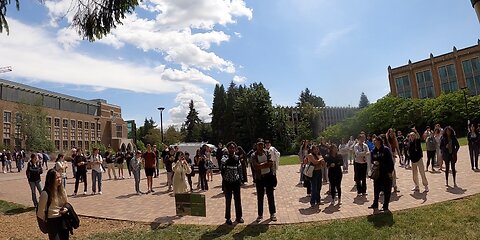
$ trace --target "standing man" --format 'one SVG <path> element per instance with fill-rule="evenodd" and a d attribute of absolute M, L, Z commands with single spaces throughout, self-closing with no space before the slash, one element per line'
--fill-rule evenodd
<path fill-rule="evenodd" d="M 358 143 L 354 147 L 355 156 L 354 169 L 354 177 L 356 184 L 357 192 L 357 196 L 363 196 L 367 195 L 366 191 L 367 191 L 366 181 L 367 173 L 367 159 L 370 152 L 368 146 L 364 143 L 365 139 L 365 135 L 361 133 L 358 137 Z"/>
<path fill-rule="evenodd" d="M 160 155 L 159 150 L 158 150 L 156 145 L 153 145 L 153 152 L 155 153 L 156 157 L 155 162 L 156 160 L 156 166 L 155 171 L 154 178 L 158 178 L 159 174 L 160 162 L 159 163 Z"/>
<path fill-rule="evenodd" d="M 96 191 L 97 179 L 98 181 L 98 188 L 99 192 L 98 192 L 101 196 L 102 192 L 102 176 L 103 170 L 101 166 L 103 162 L 103 158 L 102 157 L 99 153 L 99 149 L 94 147 L 93 152 L 93 153 L 90 158 L 90 162 L 92 170 L 92 195 L 96 195 Z"/>
<path fill-rule="evenodd" d="M 420 135 L 418 133 L 415 128 L 412 128 L 412 132 L 408 135 L 409 141 L 409 145 L 408 149 L 410 158 L 412 163 L 412 167 L 413 179 L 415 185 L 412 191 L 416 192 L 420 190 L 419 185 L 418 173 L 420 173 L 422 179 L 422 183 L 425 188 L 425 192 L 429 191 L 428 185 L 428 181 L 426 177 L 425 172 L 423 158 L 423 153 L 421 145 Z M 427 134 L 431 134 L 430 132 Z"/>
<path fill-rule="evenodd" d="M 278 169 L 280 162 L 280 157 L 281 153 L 274 147 L 272 146 L 270 141 L 269 140 L 265 140 L 265 148 L 269 153 L 270 155 L 274 165 L 273 170 L 274 170 L 273 174 L 276 174 L 276 172 Z"/>
<path fill-rule="evenodd" d="M 107 166 L 107 170 L 109 178 L 110 181 L 111 179 L 111 172 L 113 172 L 114 177 L 115 181 L 117 178 L 115 169 L 115 165 L 112 151 L 110 145 L 104 155 L 105 161 L 106 159 Z"/>
<path fill-rule="evenodd" d="M 156 156 L 154 152 L 153 152 L 150 144 L 147 144 L 147 151 L 143 154 L 143 158 L 145 169 L 145 173 L 147 177 L 147 194 L 153 192 L 154 192 L 153 187 L 153 177 L 155 169 L 156 161 L 155 162 Z"/>
<path fill-rule="evenodd" d="M 84 195 L 88 194 L 87 193 L 87 177 L 86 179 L 87 171 L 87 162 L 86 158 L 83 153 L 82 149 L 78 148 L 76 152 L 76 155 L 73 161 L 77 169 L 76 171 L 75 180 L 75 185 L 74 194 L 72 195 L 77 195 L 78 186 L 80 181 L 80 179 L 82 179 L 84 184 Z"/>
<path fill-rule="evenodd" d="M 256 178 L 257 203 L 258 213 L 257 222 L 261 222 L 263 219 L 263 208 L 264 196 L 266 192 L 267 197 L 271 221 L 277 221 L 276 215 L 276 211 L 274 193 L 274 189 L 277 184 L 277 180 L 273 170 L 274 164 L 270 156 L 269 152 L 264 149 L 265 145 L 263 139 L 257 139 L 256 150 L 252 155 L 252 164 L 255 171 Z"/>
<path fill-rule="evenodd" d="M 232 142 L 228 142 L 226 146 L 228 150 L 228 155 L 224 155 L 224 159 L 222 159 L 222 168 L 223 176 L 222 180 L 225 191 L 225 195 L 226 205 L 225 212 L 226 224 L 232 225 L 231 216 L 231 207 L 232 193 L 234 198 L 235 203 L 236 221 L 238 223 L 244 223 L 242 216 L 241 193 L 240 189 L 242 177 L 241 171 L 242 171 L 241 165 L 239 157 L 235 154 L 237 147 L 236 143 Z"/>
<path fill-rule="evenodd" d="M 221 163 L 222 165 L 223 151 L 223 145 L 220 141 L 218 144 L 218 146 L 215 152 L 215 157 L 216 157 L 219 169 L 222 169 Z"/>

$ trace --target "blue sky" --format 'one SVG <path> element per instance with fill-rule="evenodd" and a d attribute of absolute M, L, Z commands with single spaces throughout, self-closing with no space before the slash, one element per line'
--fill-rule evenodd
<path fill-rule="evenodd" d="M 7 14 L 10 26 L 10 35 L 0 34 L 0 66 L 12 66 L 13 72 L 1 74 L 1 78 L 11 80 L 86 99 L 102 98 L 113 104 L 121 106 L 124 120 L 134 119 L 141 125 L 145 116 L 159 122 L 158 106 L 164 107 L 164 126 L 183 123 L 188 110 L 188 102 L 193 99 L 202 119 L 208 121 L 215 83 L 227 85 L 233 80 L 243 84 L 262 82 L 269 89 L 274 105 L 294 105 L 301 91 L 307 87 L 315 94 L 322 97 L 328 106 L 356 106 L 363 91 L 372 103 L 389 92 L 387 66 L 397 67 L 406 64 L 410 58 L 414 62 L 430 57 L 430 53 L 438 55 L 450 52 L 455 45 L 458 49 L 474 45 L 480 37 L 480 26 L 469 0 L 392 1 L 378 0 L 269 0 L 145 0 L 140 7 L 106 38 L 92 43 L 81 39 L 69 25 L 73 11 L 68 11 L 71 0 L 46 0 L 44 5 L 38 1 L 22 0 L 19 13 L 10 5 Z"/>

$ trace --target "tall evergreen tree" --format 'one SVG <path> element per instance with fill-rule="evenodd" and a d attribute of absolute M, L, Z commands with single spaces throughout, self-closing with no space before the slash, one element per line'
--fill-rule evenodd
<path fill-rule="evenodd" d="M 145 117 L 144 125 L 138 129 L 137 135 L 137 139 L 139 139 L 145 144 L 143 145 L 147 145 L 149 142 L 146 141 L 145 136 L 153 129 L 157 127 L 152 117 L 148 121 Z"/>
<path fill-rule="evenodd" d="M 368 99 L 364 92 L 362 92 L 360 98 L 359 104 L 359 108 L 361 109 L 366 107 L 370 104 Z"/>
<path fill-rule="evenodd" d="M 223 85 L 216 84 L 215 88 L 212 106 L 212 111 L 211 115 L 212 115 L 211 127 L 212 131 L 212 137 L 211 141 L 216 144 L 219 142 L 225 142 L 224 134 L 225 132 L 223 115 L 226 109 L 226 93 Z"/>
<path fill-rule="evenodd" d="M 232 81 L 229 86 L 226 96 L 226 109 L 225 109 L 223 117 L 224 121 L 224 137 L 226 142 L 231 141 L 235 139 L 236 135 L 236 130 L 234 126 L 236 121 L 235 117 L 234 108 L 235 103 L 238 97 L 239 90 L 235 83 Z"/>
<path fill-rule="evenodd" d="M 198 142 L 202 140 L 201 137 L 201 124 L 202 122 L 198 115 L 199 114 L 197 110 L 195 109 L 193 100 L 191 100 L 189 104 L 189 112 L 187 115 L 185 123 L 185 141 L 188 142 Z"/>
<path fill-rule="evenodd" d="M 311 93 L 311 92 L 307 87 L 305 90 L 301 91 L 299 99 L 299 102 L 297 102 L 297 106 L 301 107 L 303 105 L 307 103 L 310 103 L 312 106 L 317 107 L 325 107 L 324 99 Z"/>

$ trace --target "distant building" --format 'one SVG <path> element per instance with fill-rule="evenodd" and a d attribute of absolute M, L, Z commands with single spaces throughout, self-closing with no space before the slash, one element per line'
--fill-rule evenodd
<path fill-rule="evenodd" d="M 454 46 L 452 52 L 437 56 L 430 54 L 430 58 L 413 63 L 409 60 L 408 64 L 395 68 L 388 67 L 390 90 L 392 95 L 407 98 L 433 98 L 437 97 L 443 93 L 453 92 L 466 87 L 471 95 L 480 95 L 480 39 L 476 45 L 458 50 Z"/>
<path fill-rule="evenodd" d="M 321 113 L 320 122 L 320 126 L 319 130 L 322 131 L 328 127 L 344 120 L 349 117 L 353 116 L 355 112 L 360 109 L 356 107 L 320 107 Z M 300 109 L 297 107 L 280 107 L 287 111 L 288 117 L 288 121 L 293 124 L 294 128 L 295 134 L 298 134 L 297 127 L 300 121 Z"/>
<path fill-rule="evenodd" d="M 29 104 L 40 104 L 42 108 L 47 114 L 47 124 L 50 134 L 48 137 L 54 142 L 55 146 L 58 151 L 67 151 L 74 147 L 77 148 L 89 149 L 93 144 L 101 142 L 106 146 L 110 146 L 115 150 L 124 149 L 133 149 L 133 144 L 132 140 L 128 138 L 126 122 L 122 119 L 120 106 L 110 104 L 105 100 L 101 99 L 87 100 L 53 92 L 6 80 L 0 78 L 0 110 L 3 115 L 2 123 L 3 129 L 3 133 L 1 137 L 1 141 L 5 147 L 25 148 L 25 143 L 22 137 L 19 121 L 21 114 L 19 111 L 20 103 Z"/>

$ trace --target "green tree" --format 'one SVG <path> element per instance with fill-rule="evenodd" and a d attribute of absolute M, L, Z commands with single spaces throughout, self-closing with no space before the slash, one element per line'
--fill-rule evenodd
<path fill-rule="evenodd" d="M 173 126 L 169 126 L 167 130 L 165 132 L 164 140 L 164 144 L 169 145 L 185 141 L 183 140 L 184 138 L 181 132 L 179 131 L 172 125 Z"/>
<path fill-rule="evenodd" d="M 368 99 L 364 92 L 362 92 L 360 98 L 359 104 L 359 108 L 361 109 L 366 107 L 370 104 Z"/>
<path fill-rule="evenodd" d="M 154 129 L 150 129 L 148 133 L 146 134 L 144 138 L 143 138 L 145 143 L 153 145 L 157 145 L 159 146 L 162 142 L 161 133 L 160 129 L 156 128 L 152 128 Z"/>
<path fill-rule="evenodd" d="M 47 114 L 41 106 L 41 101 L 39 98 L 33 105 L 25 104 L 19 104 L 17 111 L 19 112 L 19 116 L 17 120 L 20 125 L 20 131 L 25 141 L 26 149 L 28 151 L 34 151 L 45 150 L 51 152 L 55 150 L 55 146 L 52 140 L 49 139 L 50 134 L 46 120 Z"/>
<path fill-rule="evenodd" d="M 296 153 L 293 149 L 293 128 L 292 124 L 288 120 L 288 116 L 286 111 L 280 107 L 275 107 L 273 110 L 272 120 L 273 122 L 273 133 L 272 142 L 275 143 L 275 147 L 283 154 Z"/>
<path fill-rule="evenodd" d="M 311 93 L 311 92 L 307 87 L 306 89 L 301 91 L 299 98 L 299 102 L 297 102 L 297 106 L 300 107 L 305 104 L 308 103 L 315 107 L 325 107 L 324 99 Z"/>
<path fill-rule="evenodd" d="M 116 28 L 117 24 L 122 24 L 122 21 L 128 13 L 132 13 L 139 4 L 139 0 L 100 0 L 94 1 L 72 0 L 70 9 L 75 13 L 71 22 L 71 27 L 76 28 L 79 35 L 90 41 L 94 41 L 102 38 L 109 34 L 112 29 Z M 11 4 L 12 0 L 0 0 L 0 34 L 5 30 L 8 35 L 9 31 L 8 23 L 6 19 L 7 9 L 7 5 Z M 20 0 L 15 0 L 17 10 L 20 10 Z"/>
<path fill-rule="evenodd" d="M 193 100 L 191 100 L 189 104 L 189 112 L 187 115 L 186 120 L 184 124 L 185 134 L 185 141 L 188 142 L 197 142 L 201 141 L 201 128 L 200 124 L 202 123 L 198 115 L 199 114 L 197 110 L 195 109 Z"/>
<path fill-rule="evenodd" d="M 216 84 L 214 91 L 214 94 L 212 106 L 212 114 L 211 112 L 212 118 L 211 123 L 212 135 L 212 139 L 211 139 L 213 143 L 224 142 L 225 140 L 224 136 L 225 132 L 225 127 L 223 115 L 226 110 L 226 93 L 223 85 Z"/>
<path fill-rule="evenodd" d="M 150 118 L 148 121 L 145 117 L 144 125 L 139 128 L 138 129 L 137 135 L 137 139 L 141 140 L 144 144 L 145 145 L 148 143 L 145 139 L 146 135 L 150 132 L 151 129 L 155 129 L 157 126 L 153 120 L 153 118 Z"/>

